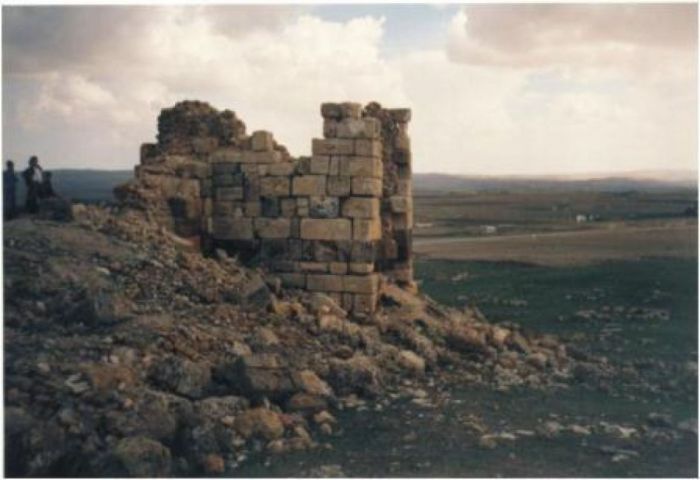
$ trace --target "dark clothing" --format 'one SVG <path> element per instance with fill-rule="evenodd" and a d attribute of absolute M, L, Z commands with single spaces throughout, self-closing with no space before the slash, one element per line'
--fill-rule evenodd
<path fill-rule="evenodd" d="M 3 173 L 3 191 L 4 201 L 3 205 L 4 207 L 3 211 L 5 219 L 12 219 L 16 214 L 16 184 L 18 179 L 14 171 L 6 170 Z"/>
<path fill-rule="evenodd" d="M 52 184 L 49 178 L 45 176 L 44 180 L 42 184 L 41 183 L 40 198 L 51 198 L 56 196 L 55 192 L 54 192 Z"/>
<path fill-rule="evenodd" d="M 28 213 L 37 213 L 39 208 L 39 204 L 38 202 L 43 180 L 43 173 L 41 167 L 38 166 L 32 167 L 31 166 L 24 170 L 22 174 L 27 188 L 26 199 L 26 209 Z"/>

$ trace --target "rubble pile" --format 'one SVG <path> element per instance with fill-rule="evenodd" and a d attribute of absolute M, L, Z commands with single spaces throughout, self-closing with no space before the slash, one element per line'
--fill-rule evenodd
<path fill-rule="evenodd" d="M 375 312 L 362 316 L 351 315 L 335 299 L 321 292 L 284 288 L 278 280 L 242 265 L 238 259 L 220 250 L 210 257 L 203 256 L 197 243 L 173 234 L 142 211 L 124 207 L 111 210 L 77 205 L 73 209 L 74 222 L 62 223 L 24 218 L 5 225 L 5 404 L 7 473 L 11 476 L 206 475 L 230 473 L 253 457 L 301 450 L 330 448 L 329 439 L 343 432 L 337 411 L 407 398 L 426 404 L 438 384 L 458 378 L 507 388 L 512 385 L 544 386 L 571 378 L 575 369 L 564 348 L 554 338 L 527 338 L 517 328 L 491 325 L 476 312 L 447 309 L 409 289 L 383 279 Z"/>

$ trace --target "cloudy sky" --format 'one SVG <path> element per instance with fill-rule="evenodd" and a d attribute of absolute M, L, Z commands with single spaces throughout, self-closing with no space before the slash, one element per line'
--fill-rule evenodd
<path fill-rule="evenodd" d="M 690 4 L 658 5 L 397 5 L 305 6 L 3 7 L 3 156 L 22 163 L 33 153 L 49 168 L 130 169 L 138 160 L 138 145 L 154 139 L 158 110 L 183 99 L 200 99 L 237 112 L 250 130 L 268 129 L 296 155 L 308 154 L 312 137 L 321 135 L 320 102 L 379 100 L 384 106 L 413 108 L 412 135 L 415 171 L 472 174 L 565 174 L 606 171 L 619 172 L 653 169 L 695 169 L 697 165 L 697 6 Z"/>

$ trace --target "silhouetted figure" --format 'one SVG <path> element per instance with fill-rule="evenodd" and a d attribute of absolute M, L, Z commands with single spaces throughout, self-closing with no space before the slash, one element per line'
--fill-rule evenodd
<path fill-rule="evenodd" d="M 36 156 L 32 156 L 29 160 L 29 164 L 28 168 L 24 170 L 22 174 L 27 189 L 26 196 L 26 203 L 25 203 L 27 212 L 33 214 L 38 212 L 39 206 L 38 200 L 43 182 L 43 171 L 38 163 L 38 159 Z"/>
<path fill-rule="evenodd" d="M 39 195 L 41 199 L 56 197 L 52 184 L 52 173 L 48 171 L 43 173 L 43 178 Z"/>
<path fill-rule="evenodd" d="M 9 159 L 6 163 L 6 168 L 3 174 L 3 185 L 4 201 L 3 205 L 4 207 L 3 211 L 5 220 L 10 220 L 16 216 L 16 185 L 18 181 L 14 168 L 14 162 Z"/>

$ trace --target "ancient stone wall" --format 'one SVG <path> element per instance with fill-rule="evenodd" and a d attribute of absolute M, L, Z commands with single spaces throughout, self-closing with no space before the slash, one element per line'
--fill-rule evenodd
<path fill-rule="evenodd" d="M 155 219 L 183 236 L 200 236 L 204 249 L 221 248 L 239 255 L 243 261 L 263 266 L 270 275 L 278 277 L 283 286 L 327 293 L 345 308 L 356 313 L 368 313 L 374 310 L 382 277 L 403 284 L 412 283 L 411 240 L 412 221 L 411 156 L 407 126 L 410 119 L 410 109 L 384 109 L 375 102 L 364 108 L 354 103 L 322 104 L 323 138 L 312 139 L 312 157 L 292 158 L 284 147 L 276 143 L 271 132 L 257 131 L 247 136 L 245 126 L 232 111 L 219 112 L 206 104 L 198 102 L 183 102 L 170 109 L 163 110 L 159 118 L 158 144 L 144 144 L 141 149 L 141 163 L 136 170 L 137 181 L 117 192 L 123 201 L 147 204 Z"/>

